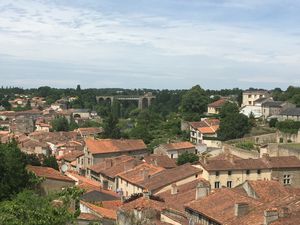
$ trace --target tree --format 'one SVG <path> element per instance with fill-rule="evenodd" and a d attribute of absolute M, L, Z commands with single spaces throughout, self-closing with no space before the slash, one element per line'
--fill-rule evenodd
<path fill-rule="evenodd" d="M 75 121 L 73 117 L 71 117 L 70 120 L 69 126 L 69 130 L 72 131 L 78 128 L 79 126 L 78 125 Z"/>
<path fill-rule="evenodd" d="M 39 159 L 36 155 L 37 154 L 25 154 L 26 162 L 27 165 L 37 166 L 41 166 L 41 163 Z"/>
<path fill-rule="evenodd" d="M 27 172 L 26 167 L 27 162 L 25 154 L 23 154 L 17 146 L 17 142 L 13 141 L 7 144 L 0 144 L 0 200 L 7 199 L 11 198 L 13 196 L 24 189 L 32 185 L 30 181 L 31 175 Z"/>
<path fill-rule="evenodd" d="M 69 131 L 69 123 L 67 119 L 65 118 L 67 117 L 61 116 L 57 116 L 56 118 L 51 121 L 51 124 L 54 131 Z"/>
<path fill-rule="evenodd" d="M 59 170 L 59 167 L 55 157 L 53 156 L 49 156 L 44 158 L 42 166 L 46 167 L 50 167 L 56 170 Z"/>
<path fill-rule="evenodd" d="M 226 117 L 221 118 L 219 129 L 217 132 L 218 138 L 223 141 L 227 140 L 240 138 L 244 136 L 245 134 L 249 132 L 251 127 L 249 123 L 248 117 L 242 114 L 238 113 L 230 113 L 232 114 L 227 114 Z"/>
<path fill-rule="evenodd" d="M 111 113 L 108 118 L 104 121 L 104 128 L 103 137 L 106 138 L 112 138 L 117 139 L 121 137 L 121 132 L 118 126 L 117 127 L 118 122 L 118 119 L 113 117 L 112 113 Z"/>
<path fill-rule="evenodd" d="M 227 102 L 222 106 L 222 107 L 220 111 L 220 118 L 225 118 L 226 116 L 235 113 L 233 114 L 237 114 L 239 113 L 239 109 L 237 105 L 235 103 Z"/>
<path fill-rule="evenodd" d="M 48 196 L 46 197 L 40 196 L 32 191 L 27 190 L 18 194 L 13 200 L 9 201 L 0 202 L 0 224 L 11 225 L 51 225 L 72 224 L 78 213 L 72 212 L 69 208 L 71 204 L 72 197 L 66 195 L 62 196 L 56 195 Z"/>
<path fill-rule="evenodd" d="M 276 125 L 278 121 L 278 119 L 276 118 L 271 118 L 269 122 L 269 127 L 276 127 Z"/>
<path fill-rule="evenodd" d="M 208 102 L 208 98 L 206 95 L 205 91 L 198 85 L 197 85 L 193 87 L 183 95 L 181 105 L 181 111 L 185 120 L 198 120 L 200 115 L 204 113 L 206 111 Z"/>
<path fill-rule="evenodd" d="M 199 156 L 193 153 L 185 152 L 183 153 L 182 154 L 178 156 L 177 163 L 177 165 L 182 165 L 188 163 L 193 163 L 199 161 Z"/>

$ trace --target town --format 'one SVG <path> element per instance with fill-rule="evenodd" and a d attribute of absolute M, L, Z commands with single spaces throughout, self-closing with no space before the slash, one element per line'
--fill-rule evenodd
<path fill-rule="evenodd" d="M 133 225 L 143 224 L 152 225 L 298 225 L 300 220 L 300 87 L 290 86 L 285 90 L 278 88 L 270 90 L 251 88 L 244 90 L 238 88 L 217 90 L 202 89 L 199 84 L 187 90 L 121 89 L 114 88 L 84 89 L 78 84 L 76 88 L 60 89 L 46 86 L 28 89 L 9 87 L 1 87 L 0 93 L 0 224 L 28 224 Z"/>

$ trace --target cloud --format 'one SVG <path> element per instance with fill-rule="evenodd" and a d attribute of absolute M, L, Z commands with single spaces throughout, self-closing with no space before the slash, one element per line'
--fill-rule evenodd
<path fill-rule="evenodd" d="M 2 0 L 0 4 L 0 53 L 14 56 L 14 63 L 24 59 L 35 61 L 30 66 L 43 65 L 43 61 L 53 66 L 65 65 L 65 72 L 77 74 L 101 74 L 102 79 L 106 73 L 114 74 L 119 78 L 126 77 L 132 79 L 139 79 L 148 78 L 156 81 L 160 78 L 166 80 L 173 76 L 173 81 L 181 80 L 183 75 L 197 81 L 198 73 L 204 74 L 200 76 L 205 79 L 205 74 L 217 74 L 225 79 L 229 77 L 233 80 L 230 73 L 256 67 L 255 73 L 261 70 L 261 66 L 274 68 L 280 65 L 289 65 L 294 72 L 299 69 L 300 53 L 299 36 L 297 32 L 298 27 L 261 26 L 257 20 L 242 22 L 231 22 L 235 20 L 247 20 L 239 13 L 256 11 L 258 12 L 267 5 L 277 5 L 279 1 L 233 1 L 191 1 L 190 5 L 181 0 L 163 2 L 164 10 L 154 5 L 152 11 L 141 7 L 140 13 L 135 10 L 124 11 L 125 6 L 119 0 L 115 4 L 108 1 L 87 1 L 87 6 L 83 7 L 85 2 L 81 2 L 80 7 L 63 1 L 36 1 L 32 0 L 24 1 L 18 0 L 14 1 Z M 188 12 L 180 15 L 180 11 L 176 8 L 186 6 L 191 12 L 195 9 L 202 19 L 187 16 Z M 227 12 L 236 12 L 220 23 L 220 18 L 225 18 Z M 46 73 L 50 74 L 52 68 L 48 67 Z M 150 1 L 140 1 L 149 6 Z M 123 82 L 114 82 L 109 83 L 116 85 Z M 166 9 L 168 4 L 173 9 Z M 247 80 L 239 79 L 242 83 Z"/>

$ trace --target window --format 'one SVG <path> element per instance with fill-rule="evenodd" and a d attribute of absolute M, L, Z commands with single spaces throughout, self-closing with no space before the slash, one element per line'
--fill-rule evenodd
<path fill-rule="evenodd" d="M 81 159 L 81 163 L 83 166 L 84 162 L 84 159 L 82 157 Z"/>
<path fill-rule="evenodd" d="M 88 157 L 88 165 L 90 165 L 91 161 L 90 157 L 89 159 Z"/>
<path fill-rule="evenodd" d="M 250 101 L 247 103 L 250 105 L 253 103 Z"/>
<path fill-rule="evenodd" d="M 260 175 L 261 174 L 261 170 L 257 170 L 257 174 Z"/>
<path fill-rule="evenodd" d="M 249 175 L 250 174 L 250 170 L 246 170 L 246 175 Z"/>
<path fill-rule="evenodd" d="M 220 182 L 215 182 L 215 188 L 220 188 Z"/>
<path fill-rule="evenodd" d="M 290 175 L 284 175 L 283 183 L 286 185 L 288 184 L 292 184 L 291 183 Z"/>
<path fill-rule="evenodd" d="M 218 176 L 219 176 L 219 171 L 216 171 L 215 175 Z"/>
<path fill-rule="evenodd" d="M 171 154 L 171 159 L 173 159 L 173 154 Z"/>
<path fill-rule="evenodd" d="M 197 175 L 196 173 L 195 178 L 198 178 L 198 174 Z"/>
<path fill-rule="evenodd" d="M 227 181 L 227 187 L 230 188 L 232 187 L 232 181 Z"/>
<path fill-rule="evenodd" d="M 128 182 L 126 180 L 126 187 L 128 187 Z"/>
<path fill-rule="evenodd" d="M 231 176 L 232 175 L 232 171 L 228 171 L 228 176 Z"/>
<path fill-rule="evenodd" d="M 248 95 L 248 98 L 251 98 L 252 96 L 253 95 Z"/>

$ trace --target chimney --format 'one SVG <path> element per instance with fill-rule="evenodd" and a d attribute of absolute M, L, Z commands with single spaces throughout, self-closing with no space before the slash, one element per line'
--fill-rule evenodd
<path fill-rule="evenodd" d="M 207 196 L 209 194 L 210 190 L 210 188 L 205 186 L 202 182 L 199 182 L 196 187 L 196 195 L 195 200 L 198 200 L 202 198 Z"/>
<path fill-rule="evenodd" d="M 157 166 L 158 166 L 158 164 L 157 159 L 154 159 L 154 165 Z"/>
<path fill-rule="evenodd" d="M 287 207 L 282 207 L 280 211 L 279 212 L 279 217 L 281 218 L 285 218 L 289 216 L 289 208 Z"/>
<path fill-rule="evenodd" d="M 230 163 L 234 164 L 234 156 L 230 154 L 229 157 L 229 159 Z"/>
<path fill-rule="evenodd" d="M 174 195 L 178 193 L 178 189 L 176 183 L 173 183 L 171 186 L 171 195 Z"/>
<path fill-rule="evenodd" d="M 150 199 L 151 193 L 150 191 L 146 190 L 143 191 L 143 196 L 146 198 Z"/>
<path fill-rule="evenodd" d="M 264 211 L 264 221 L 263 225 L 268 225 L 277 220 L 278 220 L 279 216 L 278 215 L 278 210 L 275 208 L 271 209 L 268 209 Z"/>
<path fill-rule="evenodd" d="M 249 210 L 249 206 L 248 203 L 240 202 L 241 203 L 236 203 L 234 206 L 234 215 L 237 217 L 239 217 L 247 214 Z"/>

